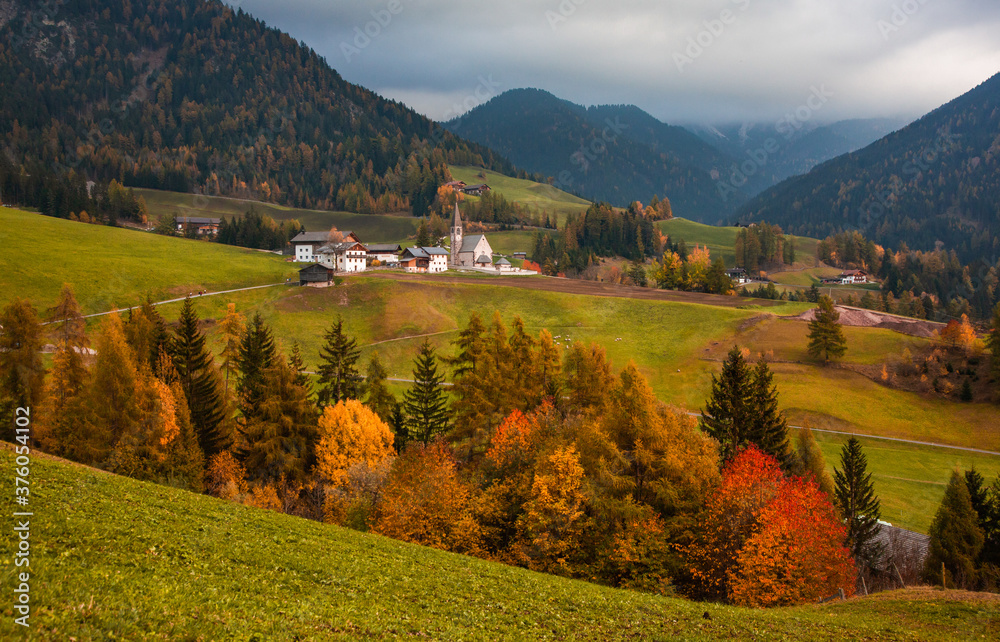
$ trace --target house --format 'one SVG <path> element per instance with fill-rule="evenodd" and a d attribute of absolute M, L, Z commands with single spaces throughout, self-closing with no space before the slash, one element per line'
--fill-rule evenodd
<path fill-rule="evenodd" d="M 290 242 L 294 249 L 295 261 L 312 263 L 319 260 L 316 250 L 325 245 L 331 242 L 331 232 L 303 232 L 294 237 Z M 351 240 L 360 243 L 360 239 L 351 231 L 338 232 L 341 236 L 341 241 L 346 241 Z"/>
<path fill-rule="evenodd" d="M 449 252 L 443 248 L 435 247 L 411 247 L 404 250 L 399 260 L 400 263 L 407 272 L 426 272 L 433 273 L 446 271 L 448 267 L 448 260 Z"/>
<path fill-rule="evenodd" d="M 393 264 L 399 262 L 399 255 L 403 248 L 398 244 L 367 244 L 368 259 L 372 261 L 378 260 L 380 264 Z"/>
<path fill-rule="evenodd" d="M 867 274 L 861 270 L 848 270 L 843 272 L 839 275 L 840 283 L 845 284 L 862 284 L 867 283 Z"/>
<path fill-rule="evenodd" d="M 491 257 L 493 253 L 491 246 L 485 236 L 481 234 L 465 237 L 463 233 L 463 224 L 457 203 L 454 212 L 453 223 L 451 230 L 451 263 L 453 267 L 477 267 L 477 259 L 484 255 Z M 489 262 L 492 264 L 492 257 Z"/>
<path fill-rule="evenodd" d="M 305 286 L 311 283 L 328 283 L 332 281 L 334 273 L 333 269 L 327 266 L 318 263 L 314 263 L 299 270 L 299 281 L 301 286 Z"/>
<path fill-rule="evenodd" d="M 185 231 L 191 228 L 197 228 L 197 235 L 214 235 L 218 233 L 220 219 L 216 218 L 177 216 L 175 219 L 177 231 Z"/>
<path fill-rule="evenodd" d="M 511 263 L 505 258 L 500 258 L 495 265 L 498 271 L 503 272 L 508 272 L 513 271 L 513 267 Z"/>
<path fill-rule="evenodd" d="M 484 193 L 492 189 L 486 184 L 477 184 L 473 185 L 465 186 L 461 191 L 466 194 L 474 196 L 480 196 Z"/>
<path fill-rule="evenodd" d="M 527 258 L 527 253 L 525 252 L 514 252 L 512 257 L 516 260 L 526 260 Z"/>
<path fill-rule="evenodd" d="M 746 271 L 742 268 L 733 268 L 726 270 L 727 276 L 737 285 L 742 285 L 752 282 Z"/>
<path fill-rule="evenodd" d="M 463 181 L 452 181 L 444 184 L 445 187 L 450 187 L 456 191 L 461 191 L 465 188 L 467 184 Z"/>
<path fill-rule="evenodd" d="M 347 240 L 337 243 L 329 243 L 319 248 L 316 252 L 320 263 L 331 267 L 337 272 L 364 272 L 367 268 L 367 248 L 359 242 L 351 240 Z"/>

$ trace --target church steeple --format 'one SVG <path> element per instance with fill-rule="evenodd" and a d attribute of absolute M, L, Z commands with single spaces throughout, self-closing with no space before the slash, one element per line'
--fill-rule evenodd
<path fill-rule="evenodd" d="M 463 228 L 460 211 L 456 201 L 453 220 L 451 231 L 451 264 L 458 265 L 460 259 L 458 255 L 462 245 L 463 239 Z"/>

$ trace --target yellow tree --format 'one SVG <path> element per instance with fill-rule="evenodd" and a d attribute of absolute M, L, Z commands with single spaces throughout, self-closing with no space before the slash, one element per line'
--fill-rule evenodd
<path fill-rule="evenodd" d="M 690 252 L 687 259 L 688 275 L 692 286 L 696 287 L 703 284 L 707 273 L 711 265 L 710 260 L 709 251 L 706 245 L 701 247 L 696 244 L 694 249 Z"/>
<path fill-rule="evenodd" d="M 316 453 L 316 469 L 320 476 L 338 487 L 347 480 L 347 469 L 354 463 L 363 462 L 370 466 L 375 466 L 394 453 L 393 446 L 394 437 L 391 428 L 374 412 L 357 400 L 346 400 L 325 408 L 319 420 L 319 442 Z"/>
<path fill-rule="evenodd" d="M 227 307 L 227 313 L 220 323 L 220 328 L 223 334 L 224 346 L 221 354 L 222 360 L 221 369 L 224 375 L 225 387 L 225 392 L 228 398 L 231 375 L 234 381 L 238 373 L 239 348 L 244 329 L 244 317 L 237 312 L 235 303 L 229 303 Z"/>

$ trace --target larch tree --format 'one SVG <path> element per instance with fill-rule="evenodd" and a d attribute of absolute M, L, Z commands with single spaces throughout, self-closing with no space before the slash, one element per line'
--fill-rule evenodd
<path fill-rule="evenodd" d="M 851 551 L 859 570 L 875 570 L 881 562 L 884 552 L 884 545 L 877 539 L 882 526 L 878 523 L 881 517 L 880 501 L 875 493 L 871 474 L 867 468 L 867 459 L 858 440 L 852 436 L 842 448 L 840 458 L 840 468 L 834 471 L 835 489 L 835 502 L 846 524 L 847 529 L 846 544 Z"/>
<path fill-rule="evenodd" d="M 349 467 L 360 462 L 372 468 L 394 454 L 393 443 L 393 433 L 389 427 L 377 414 L 357 400 L 346 400 L 325 408 L 318 422 L 319 441 L 316 450 L 316 471 L 319 476 L 335 486 L 346 484 Z"/>
<path fill-rule="evenodd" d="M 370 358 L 366 371 L 364 386 L 363 402 L 384 421 L 391 423 L 394 411 L 398 403 L 394 395 L 389 389 L 387 383 L 388 372 L 383 364 L 377 351 L 373 351 Z"/>
<path fill-rule="evenodd" d="M 814 320 L 809 323 L 808 344 L 808 353 L 816 358 L 822 357 L 828 363 L 832 357 L 836 358 L 843 356 L 847 349 L 846 338 L 839 322 L 840 314 L 835 308 L 833 300 L 828 295 L 822 295 L 819 300 Z"/>
<path fill-rule="evenodd" d="M 607 359 L 605 349 L 597 344 L 587 346 L 578 341 L 572 345 L 566 358 L 564 376 L 570 405 L 581 410 L 599 410 L 605 406 L 608 400 L 610 391 L 614 383 L 611 366 Z"/>
<path fill-rule="evenodd" d="M 355 339 L 347 335 L 344 331 L 342 318 L 336 321 L 324 335 L 325 343 L 320 350 L 319 381 L 319 389 L 318 398 L 321 406 L 335 404 L 342 400 L 359 398 L 361 378 L 357 368 L 357 362 L 360 356 L 360 350 Z"/>
<path fill-rule="evenodd" d="M 244 331 L 244 317 L 237 312 L 235 303 L 228 303 L 226 314 L 219 325 L 223 335 L 224 344 L 221 356 L 222 361 L 221 368 L 224 378 L 224 391 L 228 396 L 231 385 L 231 378 L 234 383 L 238 373 L 239 349 L 241 338 Z"/>
<path fill-rule="evenodd" d="M 794 466 L 785 467 L 794 470 L 795 474 L 812 479 L 822 491 L 832 498 L 834 495 L 835 489 L 833 481 L 826 469 L 825 459 L 807 421 L 805 426 L 798 432 Z"/>
<path fill-rule="evenodd" d="M 973 508 L 967 485 L 961 474 L 953 472 L 941 503 L 929 529 L 930 541 L 923 572 L 924 581 L 935 584 L 942 582 L 949 586 L 968 589 L 975 588 L 977 583 L 977 573 L 976 562 L 984 543 L 984 535 L 978 524 L 978 516 Z M 942 578 L 942 567 L 946 576 Z"/>
<path fill-rule="evenodd" d="M 444 380 L 443 374 L 439 373 L 435 352 L 429 341 L 425 339 L 416 358 L 413 373 L 414 383 L 404 394 L 403 405 L 410 436 L 426 445 L 437 435 L 445 431 L 448 424 L 447 396 L 441 385 Z"/>
<path fill-rule="evenodd" d="M 239 408 L 243 416 L 244 425 L 258 416 L 266 394 L 265 375 L 266 371 L 273 366 L 278 357 L 271 331 L 259 313 L 257 312 L 246 327 L 240 341 L 237 364 L 239 375 L 236 386 Z"/>
<path fill-rule="evenodd" d="M 990 331 L 986 339 L 986 344 L 991 354 L 990 369 L 995 385 L 996 392 L 1000 393 L 1000 302 L 993 308 Z"/>
<path fill-rule="evenodd" d="M 13 418 L 15 406 L 33 408 L 41 402 L 44 389 L 44 367 L 41 356 L 42 342 L 42 325 L 33 306 L 27 300 L 15 298 L 0 313 L 0 411 L 4 417 Z"/>
<path fill-rule="evenodd" d="M 52 454 L 61 454 L 71 431 L 71 425 L 75 418 L 71 406 L 79 401 L 79 396 L 84 386 L 87 374 L 83 353 L 89 343 L 85 333 L 85 323 L 71 286 L 64 283 L 56 305 L 48 310 L 49 333 L 56 345 L 51 374 L 47 387 L 41 420 L 36 425 L 36 436 L 41 447 Z"/>
<path fill-rule="evenodd" d="M 288 359 L 289 364 L 295 373 L 296 382 L 306 390 L 308 395 L 311 396 L 313 391 L 312 387 L 312 383 L 306 371 L 306 365 L 304 361 L 298 341 L 294 341 Z"/>
<path fill-rule="evenodd" d="M 226 406 L 219 375 L 216 369 L 213 356 L 207 347 L 204 333 L 198 327 L 198 318 L 194 310 L 192 300 L 188 297 L 184 303 L 179 321 L 170 344 L 170 350 L 179 383 L 184 391 L 192 424 L 198 436 L 200 448 L 209 457 L 229 447 L 232 437 L 224 429 L 225 410 Z"/>
<path fill-rule="evenodd" d="M 146 366 L 155 371 L 161 350 L 169 351 L 171 338 L 166 322 L 152 304 L 151 298 L 147 297 L 146 301 L 140 307 L 130 309 L 124 327 L 125 336 L 135 355 L 137 367 Z"/>

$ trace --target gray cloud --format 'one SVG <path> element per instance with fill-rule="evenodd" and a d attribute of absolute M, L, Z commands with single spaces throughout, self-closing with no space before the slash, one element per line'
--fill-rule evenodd
<path fill-rule="evenodd" d="M 236 5 L 313 47 L 348 80 L 405 103 L 437 120 L 454 114 L 455 105 L 469 106 L 482 78 L 492 78 L 500 90 L 534 86 L 581 104 L 633 103 L 668 122 L 691 122 L 777 119 L 807 98 L 813 86 L 824 84 L 834 95 L 818 119 L 921 114 L 959 95 L 1000 70 L 1000 3 L 965 0 L 716 0 L 701 1 L 513 0 L 502 2 L 459 2 L 455 0 L 364 0 L 352 3 L 317 0 L 287 0 L 274 4 L 259 0 L 240 0 Z"/>

